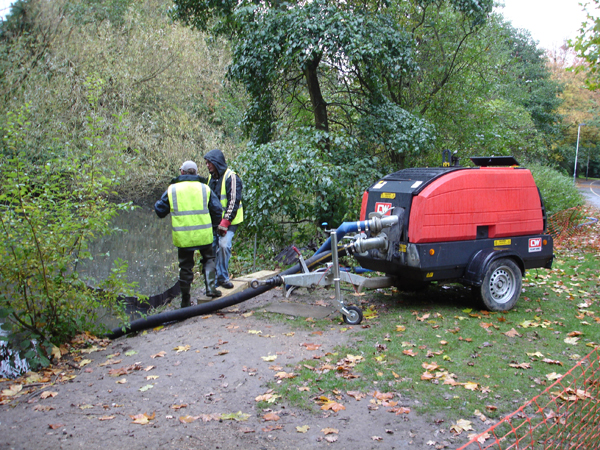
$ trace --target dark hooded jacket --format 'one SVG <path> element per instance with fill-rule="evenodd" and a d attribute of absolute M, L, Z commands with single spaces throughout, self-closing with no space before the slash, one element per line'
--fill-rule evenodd
<path fill-rule="evenodd" d="M 225 180 L 225 187 L 227 199 L 227 204 L 224 210 L 223 219 L 232 222 L 235 218 L 241 202 L 243 188 L 242 181 L 239 176 L 236 174 Z M 219 149 L 215 149 L 208 152 L 204 157 L 205 160 L 211 162 L 215 167 L 219 174 L 212 174 L 208 185 L 215 194 L 219 197 L 221 193 L 221 186 L 224 175 L 228 167 L 223 153 Z"/>

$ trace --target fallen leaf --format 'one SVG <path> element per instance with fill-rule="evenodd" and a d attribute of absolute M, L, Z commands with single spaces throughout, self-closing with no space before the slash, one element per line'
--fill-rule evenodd
<path fill-rule="evenodd" d="M 563 363 L 557 360 L 552 360 L 548 358 L 545 358 L 541 361 L 548 364 L 550 364 L 563 365 Z"/>
<path fill-rule="evenodd" d="M 65 426 L 65 424 L 49 424 L 49 428 L 53 429 L 57 429 Z"/>
<path fill-rule="evenodd" d="M 281 372 L 277 372 L 274 376 L 275 378 L 282 379 L 289 379 L 297 377 L 295 376 L 297 375 L 293 373 L 289 373 L 282 371 Z"/>
<path fill-rule="evenodd" d="M 275 413 L 269 412 L 271 413 L 265 413 L 267 414 L 263 415 L 263 419 L 266 421 L 276 421 L 280 420 L 280 417 Z"/>
<path fill-rule="evenodd" d="M 424 362 L 423 364 L 422 362 L 422 367 L 428 371 L 434 371 L 438 369 L 439 367 L 440 366 L 436 363 L 435 362 L 429 363 Z"/>
<path fill-rule="evenodd" d="M 336 435 L 328 435 L 324 437 L 325 440 L 330 443 L 336 442 L 338 440 L 338 436 Z"/>
<path fill-rule="evenodd" d="M 186 352 L 191 348 L 190 345 L 185 345 L 183 346 L 178 346 L 172 349 L 177 352 L 175 353 Z"/>
<path fill-rule="evenodd" d="M 48 405 L 39 405 L 39 404 L 33 407 L 34 412 L 35 411 L 43 411 L 45 412 L 56 409 L 52 406 Z"/>
<path fill-rule="evenodd" d="M 248 418 L 252 415 L 245 413 L 241 413 L 243 412 L 239 411 L 236 413 L 229 413 L 221 414 L 220 419 L 223 420 L 227 420 L 244 421 L 248 420 Z"/>
<path fill-rule="evenodd" d="M 57 360 L 60 360 L 62 356 L 62 354 L 59 347 L 53 346 L 52 345 L 51 356 L 51 357 Z"/>
<path fill-rule="evenodd" d="M 138 353 L 136 350 L 130 350 L 126 352 L 125 351 L 125 356 L 132 356 Z"/>
<path fill-rule="evenodd" d="M 521 337 L 521 333 L 520 335 L 513 327 L 512 329 L 504 333 L 503 334 L 509 337 Z"/>
<path fill-rule="evenodd" d="M 166 356 L 167 353 L 164 351 L 162 351 L 158 353 L 150 356 L 153 360 L 154 359 L 158 357 L 162 357 Z"/>
<path fill-rule="evenodd" d="M 184 408 L 185 408 L 189 405 L 185 404 L 179 404 L 177 405 L 171 405 L 170 408 L 173 409 L 178 410 Z"/>
<path fill-rule="evenodd" d="M 404 407 L 393 407 L 388 410 L 389 412 L 393 412 L 397 415 L 404 414 L 409 414 L 410 412 L 410 408 Z"/>
<path fill-rule="evenodd" d="M 313 351 L 318 349 L 322 346 L 319 344 L 305 343 L 299 344 L 309 350 Z"/>
<path fill-rule="evenodd" d="M 488 419 L 478 410 L 475 410 L 473 414 L 483 422 L 484 422 Z"/>
<path fill-rule="evenodd" d="M 15 384 L 10 386 L 8 387 L 10 388 L 2 390 L 2 396 L 13 396 L 17 394 L 22 391 L 23 386 L 20 384 Z M 45 398 L 47 397 L 42 397 Z"/>
<path fill-rule="evenodd" d="M 321 406 L 322 411 L 323 410 L 331 410 L 335 412 L 339 412 L 341 410 L 346 410 L 345 406 L 339 403 L 333 401 L 329 401 Z"/>
<path fill-rule="evenodd" d="M 375 391 L 372 396 L 379 400 L 388 400 L 393 398 L 394 394 L 390 392 L 386 393 L 378 392 L 380 391 Z"/>
<path fill-rule="evenodd" d="M 371 439 L 375 441 L 382 441 L 383 439 L 382 437 L 378 436 L 371 436 Z"/>
<path fill-rule="evenodd" d="M 103 363 L 98 364 L 100 365 L 98 366 L 101 367 L 109 365 L 113 365 L 118 364 L 122 362 L 122 359 L 114 360 L 115 359 L 110 359 Z"/>
<path fill-rule="evenodd" d="M 41 392 L 43 393 L 39 396 L 43 399 L 49 398 L 50 397 L 54 397 L 58 395 L 58 392 L 48 391 L 44 391 L 46 392 Z"/>
<path fill-rule="evenodd" d="M 578 342 L 580 338 L 576 337 L 569 337 L 564 339 L 564 342 L 570 345 L 576 345 Z"/>
<path fill-rule="evenodd" d="M 264 394 L 256 397 L 255 400 L 256 402 L 260 402 L 262 401 L 270 403 L 274 403 L 278 398 L 282 397 L 279 395 L 268 393 L 270 394 Z"/>
<path fill-rule="evenodd" d="M 147 377 L 146 375 L 146 380 L 154 380 L 159 378 L 159 376 L 157 375 L 148 375 Z"/>
<path fill-rule="evenodd" d="M 473 429 L 471 425 L 472 422 L 463 419 L 459 419 L 456 424 L 451 427 L 451 431 L 457 433 L 455 434 L 460 434 L 464 431 L 474 430 Z"/>
<path fill-rule="evenodd" d="M 271 362 L 277 359 L 277 355 L 271 355 L 269 356 L 265 356 L 261 357 L 264 361 Z"/>
<path fill-rule="evenodd" d="M 126 378 L 122 378 L 118 380 L 115 382 L 118 384 L 125 384 L 127 382 Z"/>
<path fill-rule="evenodd" d="M 321 433 L 322 431 L 325 435 L 332 434 L 338 434 L 339 432 L 339 430 L 337 429 L 328 427 L 328 428 L 321 429 Z"/>
<path fill-rule="evenodd" d="M 509 364 L 510 367 L 521 369 L 531 369 L 531 364 L 527 363 L 522 363 L 518 364 L 514 363 Z"/>
<path fill-rule="evenodd" d="M 145 413 L 135 415 L 131 415 L 129 416 L 133 419 L 133 423 L 144 425 L 149 423 L 149 421 L 154 419 L 155 417 L 155 412 L 153 412 L 152 415 L 147 415 L 149 414 Z"/>
<path fill-rule="evenodd" d="M 347 391 L 347 395 L 348 395 L 354 398 L 358 401 L 362 400 L 361 399 L 366 397 L 366 394 L 363 393 L 359 391 Z"/>
<path fill-rule="evenodd" d="M 140 392 L 144 392 L 148 390 L 153 388 L 153 385 L 149 384 L 147 385 L 146 385 L 140 388 L 139 389 Z"/>
<path fill-rule="evenodd" d="M 179 417 L 179 421 L 182 423 L 191 423 L 199 419 L 201 417 L 199 416 L 195 416 L 185 415 L 187 416 L 183 416 Z"/>
<path fill-rule="evenodd" d="M 115 418 L 115 416 L 102 416 L 97 419 L 101 421 L 111 420 Z"/>
<path fill-rule="evenodd" d="M 87 349 L 83 349 L 79 351 L 84 354 L 89 354 L 93 352 L 100 351 L 103 349 L 96 347 L 98 346 L 93 346 Z"/>
<path fill-rule="evenodd" d="M 296 426 L 296 428 L 297 432 L 304 433 L 305 433 L 311 428 L 307 425 L 302 425 L 304 426 Z"/>

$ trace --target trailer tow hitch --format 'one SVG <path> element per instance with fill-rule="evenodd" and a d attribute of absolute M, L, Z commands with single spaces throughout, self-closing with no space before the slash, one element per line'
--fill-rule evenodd
<path fill-rule="evenodd" d="M 334 286 L 335 292 L 335 307 L 343 316 L 344 322 L 351 325 L 360 324 L 363 318 L 362 310 L 356 306 L 347 306 L 343 300 L 341 285 L 342 281 L 352 284 L 357 292 L 367 289 L 373 289 L 393 286 L 396 281 L 395 277 L 386 276 L 382 277 L 365 277 L 340 270 L 338 247 L 338 237 L 335 229 L 325 231 L 330 233 L 331 245 L 331 263 L 328 263 L 326 269 L 310 272 L 300 252 L 295 247 L 294 249 L 298 254 L 303 273 L 286 275 L 282 276 L 277 275 L 266 280 L 252 280 L 250 286 L 255 289 L 262 285 L 271 286 L 289 285 L 290 286 L 312 288 L 319 286 Z M 352 243 L 344 247 L 349 254 L 362 253 L 371 249 L 380 249 L 387 250 L 388 242 L 386 233 L 382 233 L 375 237 L 367 238 L 364 234 L 354 237 Z M 368 221 L 372 229 L 382 229 L 398 224 L 397 217 L 386 217 L 383 221 L 378 217 Z"/>

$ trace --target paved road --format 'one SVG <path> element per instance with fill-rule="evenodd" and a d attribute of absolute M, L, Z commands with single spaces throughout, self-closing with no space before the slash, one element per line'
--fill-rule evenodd
<path fill-rule="evenodd" d="M 586 203 L 596 208 L 600 209 L 600 180 L 577 180 L 577 187 L 584 197 L 586 201 Z"/>

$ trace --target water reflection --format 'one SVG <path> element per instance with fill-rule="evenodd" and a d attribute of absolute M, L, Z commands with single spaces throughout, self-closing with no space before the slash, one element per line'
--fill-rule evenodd
<path fill-rule="evenodd" d="M 113 221 L 113 225 L 128 231 L 117 232 L 110 236 L 104 237 L 90 243 L 90 252 L 95 256 L 93 260 L 84 262 L 80 267 L 81 274 L 92 278 L 98 282 L 108 278 L 113 262 L 118 258 L 128 261 L 129 265 L 127 273 L 128 280 L 139 282 L 138 290 L 141 294 L 152 295 L 160 293 L 171 287 L 177 279 L 177 252 L 172 242 L 170 217 L 159 219 L 152 209 L 144 208 L 139 208 L 132 211 L 122 212 Z"/>

